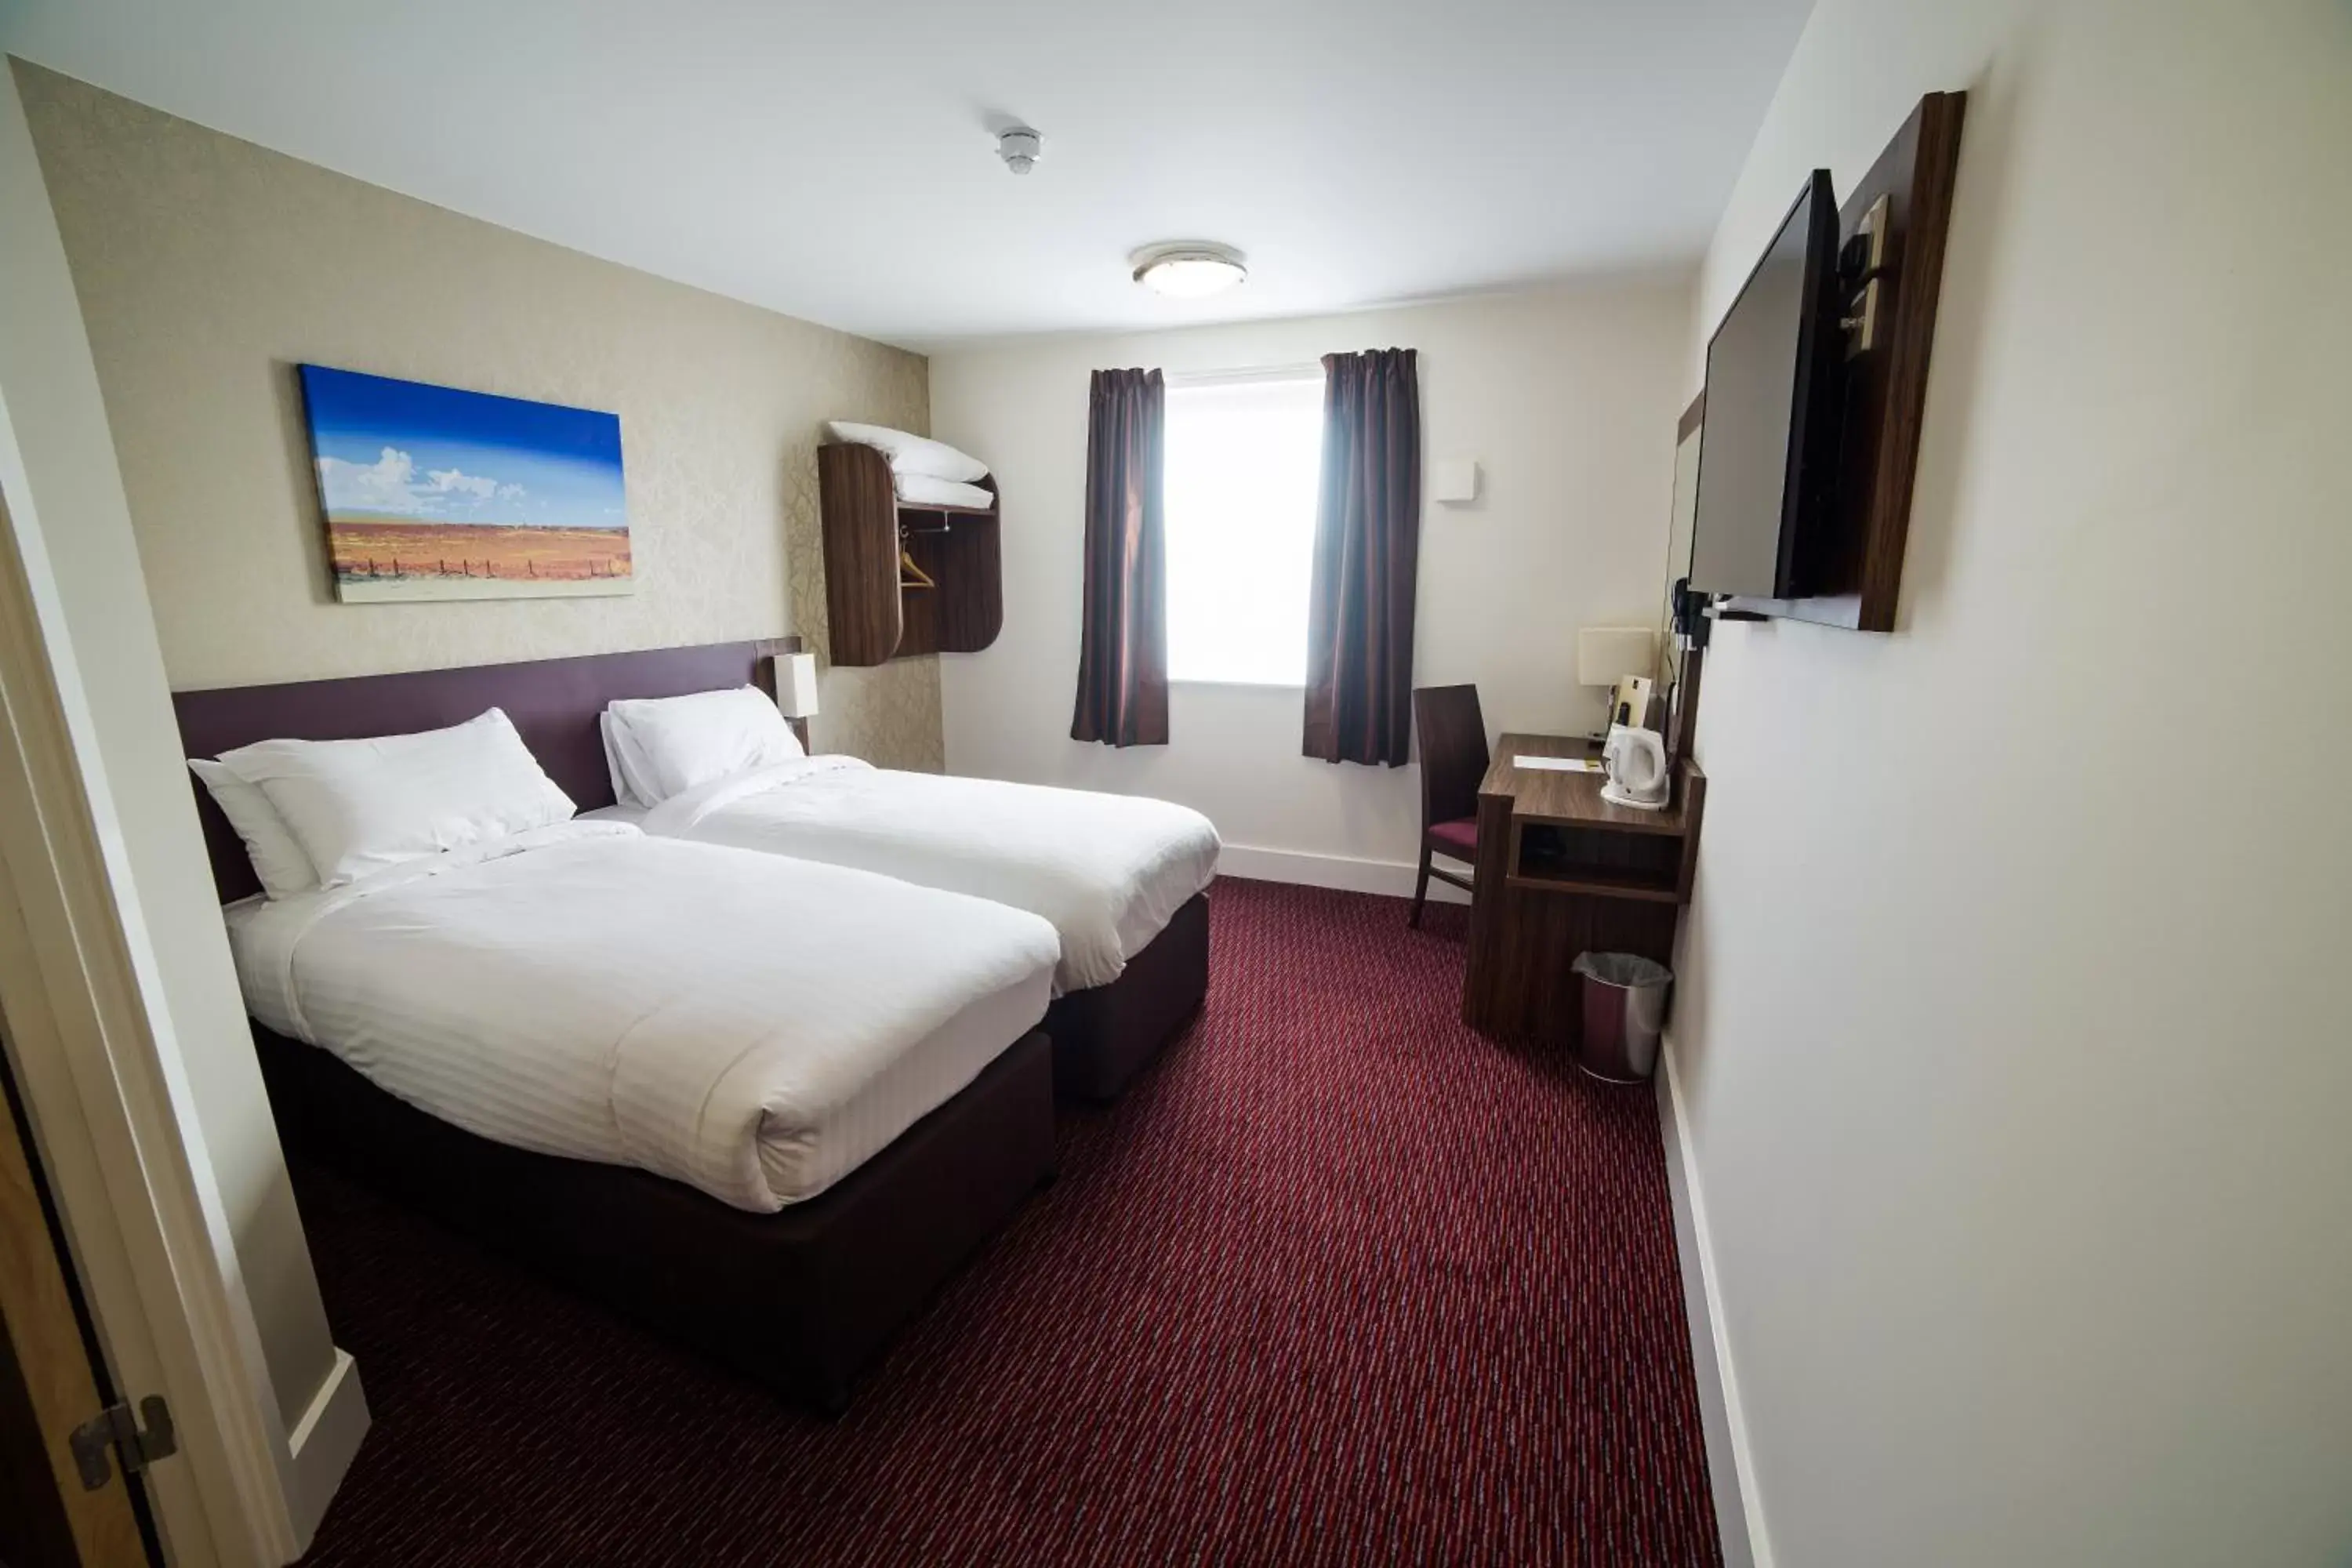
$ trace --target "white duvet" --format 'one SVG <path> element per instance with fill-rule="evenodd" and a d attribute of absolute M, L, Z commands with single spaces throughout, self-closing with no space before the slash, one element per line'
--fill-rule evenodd
<path fill-rule="evenodd" d="M 335 889 L 231 907 L 231 939 L 249 1010 L 271 1028 L 329 1049 L 385 1089 L 466 1130 L 531 1151 L 640 1167 L 688 1184 L 740 1209 L 767 1212 L 821 1193 L 965 1085 L 1045 1014 L 1057 944 L 1051 927 L 1022 910 L 834 867 L 646 837 L 622 823 L 572 822 L 431 858 Z"/>
<path fill-rule="evenodd" d="M 720 844 L 867 870 L 1013 906 L 1049 920 L 1061 938 L 1056 989 L 1065 992 L 1108 984 L 1214 876 L 1221 844 L 1211 822 L 1198 812 L 1163 801 L 990 780 L 880 770 L 853 758 L 820 755 L 722 778 L 625 816 L 655 836 Z M 619 816 L 619 807 L 590 816 Z"/>

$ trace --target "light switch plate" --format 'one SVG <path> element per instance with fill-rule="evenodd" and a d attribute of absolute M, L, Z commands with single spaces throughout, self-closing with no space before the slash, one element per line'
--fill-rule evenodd
<path fill-rule="evenodd" d="M 1433 460 L 1430 475 L 1430 494 L 1432 499 L 1441 503 L 1457 505 L 1469 503 L 1476 499 L 1479 480 L 1478 464 L 1475 459 L 1466 458 L 1449 458 Z"/>

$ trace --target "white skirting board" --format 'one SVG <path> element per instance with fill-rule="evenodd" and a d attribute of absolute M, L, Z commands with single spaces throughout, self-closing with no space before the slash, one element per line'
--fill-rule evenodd
<path fill-rule="evenodd" d="M 1706 1453 L 1726 1568 L 1772 1568 L 1772 1556 L 1762 1514 L 1729 1348 L 1722 1329 L 1722 1312 L 1705 1205 L 1686 1134 L 1686 1122 L 1670 1033 L 1661 1043 L 1656 1092 Z"/>
<path fill-rule="evenodd" d="M 288 1437 L 291 1472 L 288 1503 L 299 1538 L 305 1551 L 371 1426 L 371 1419 L 353 1357 L 338 1346 L 332 1368 Z"/>
<path fill-rule="evenodd" d="M 1221 849 L 1218 871 L 1234 877 L 1411 898 L 1418 867 L 1412 862 L 1389 862 L 1228 844 Z M 1433 878 L 1428 895 L 1431 902 L 1469 903 L 1469 895 Z M 1446 868 L 1466 873 L 1466 868 L 1459 862 L 1440 861 Z"/>

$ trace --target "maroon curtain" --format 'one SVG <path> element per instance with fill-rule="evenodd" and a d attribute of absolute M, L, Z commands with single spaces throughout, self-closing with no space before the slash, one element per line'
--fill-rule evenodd
<path fill-rule="evenodd" d="M 1303 752 L 1311 758 L 1401 766 L 1408 758 L 1421 483 L 1416 351 L 1394 349 L 1325 356 L 1326 389 L 1320 484 L 1310 605 Z"/>
<path fill-rule="evenodd" d="M 1159 370 L 1095 371 L 1090 389 L 1085 532 L 1082 637 L 1072 738 L 1121 747 L 1169 743 L 1163 515 L 1164 385 Z"/>

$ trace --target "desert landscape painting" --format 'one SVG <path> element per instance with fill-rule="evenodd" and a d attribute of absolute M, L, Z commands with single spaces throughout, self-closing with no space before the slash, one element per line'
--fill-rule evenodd
<path fill-rule="evenodd" d="M 617 416 L 307 365 L 299 368 L 336 595 L 346 603 L 614 595 L 635 590 Z"/>
<path fill-rule="evenodd" d="M 533 594 L 609 594 L 628 591 L 632 574 L 627 529 L 599 530 L 420 522 L 402 519 L 347 515 L 329 519 L 329 535 L 334 574 L 344 599 L 498 597 Z"/>

